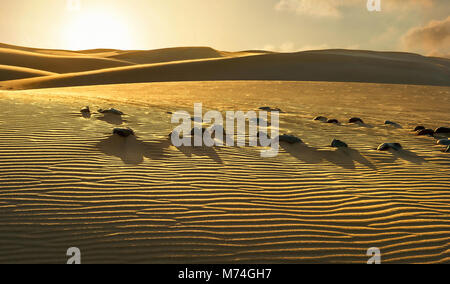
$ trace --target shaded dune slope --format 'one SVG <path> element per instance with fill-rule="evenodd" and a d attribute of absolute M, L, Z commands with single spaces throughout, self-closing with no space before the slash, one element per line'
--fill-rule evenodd
<path fill-rule="evenodd" d="M 267 54 L 244 57 L 177 62 L 164 64 L 139 65 L 112 69 L 28 79 L 16 81 L 5 82 L 1 85 L 17 89 L 46 88 L 73 86 L 130 83 L 177 81 L 209 81 L 232 80 L 261 80 L 359 82 L 450 86 L 450 65 L 449 61 L 419 56 L 410 60 L 406 53 L 399 56 L 389 55 L 379 52 L 365 52 L 346 54 L 341 51 L 327 50 L 310 52 Z"/>
<path fill-rule="evenodd" d="M 28 68 L 11 66 L 5 65 L 0 65 L 0 81 L 12 80 L 19 79 L 43 76 L 55 75 L 55 73 L 47 72 L 45 71 Z"/>
<path fill-rule="evenodd" d="M 146 64 L 166 62 L 175 61 L 196 59 L 217 58 L 223 57 L 222 56 L 221 52 L 208 47 L 182 47 L 178 48 L 170 48 L 154 50 L 144 51 L 132 51 L 124 52 L 120 54 L 113 56 L 108 58 L 112 58 L 126 61 L 131 62 L 138 64 Z"/>

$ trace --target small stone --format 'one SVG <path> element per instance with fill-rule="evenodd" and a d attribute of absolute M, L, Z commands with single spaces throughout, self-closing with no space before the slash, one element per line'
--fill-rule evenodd
<path fill-rule="evenodd" d="M 325 117 L 321 116 L 318 116 L 314 118 L 314 122 L 315 121 L 327 122 L 329 120 Z"/>
<path fill-rule="evenodd" d="M 426 129 L 424 126 L 416 126 L 414 130 L 414 131 L 418 131 Z"/>
<path fill-rule="evenodd" d="M 299 138 L 291 135 L 287 135 L 286 134 L 279 136 L 279 142 L 285 142 L 291 144 L 302 143 L 303 141 Z"/>
<path fill-rule="evenodd" d="M 99 113 L 106 114 L 112 114 L 121 116 L 125 114 L 124 113 L 116 109 L 112 108 L 107 110 L 99 109 L 98 111 Z"/>
<path fill-rule="evenodd" d="M 446 146 L 450 145 L 450 139 L 440 139 L 442 140 L 438 140 L 437 143 L 439 145 L 444 145 Z"/>
<path fill-rule="evenodd" d="M 398 123 L 387 120 L 386 122 L 385 120 L 385 125 L 392 125 L 392 126 L 400 128 L 401 127 Z"/>
<path fill-rule="evenodd" d="M 340 148 L 348 148 L 348 146 L 345 142 L 335 139 L 334 139 L 331 144 L 331 147 Z"/>
<path fill-rule="evenodd" d="M 349 123 L 359 123 L 364 124 L 363 120 L 362 119 L 357 117 L 352 117 L 354 118 L 349 119 Z"/>
<path fill-rule="evenodd" d="M 390 149 L 392 149 L 398 151 L 402 149 L 402 148 L 401 144 L 397 143 L 383 143 L 376 149 L 379 151 L 386 151 Z"/>
<path fill-rule="evenodd" d="M 279 108 L 264 107 L 260 107 L 259 110 L 270 112 L 281 112 L 283 111 Z"/>
<path fill-rule="evenodd" d="M 337 124 L 340 122 L 336 119 L 330 119 L 326 122 L 331 124 L 334 123 L 332 124 Z"/>
<path fill-rule="evenodd" d="M 434 130 L 430 129 L 424 129 L 419 131 L 418 130 L 417 135 L 420 136 L 428 135 L 433 136 L 434 134 Z"/>
<path fill-rule="evenodd" d="M 83 114 L 90 114 L 90 110 L 89 106 L 87 106 L 83 108 L 79 111 Z"/>
<path fill-rule="evenodd" d="M 445 134 L 450 133 L 450 128 L 446 127 L 440 127 L 436 129 L 435 132 L 435 133 L 440 134 Z"/>
<path fill-rule="evenodd" d="M 126 128 L 117 128 L 113 130 L 113 134 L 116 135 L 120 135 L 118 136 L 125 137 L 134 136 L 135 134 L 133 130 L 129 128 L 125 129 Z"/>

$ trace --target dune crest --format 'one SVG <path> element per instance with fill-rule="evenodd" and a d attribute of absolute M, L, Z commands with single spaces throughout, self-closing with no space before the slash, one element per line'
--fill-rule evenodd
<path fill-rule="evenodd" d="M 5 65 L 0 65 L 0 81 L 12 80 L 28 78 L 34 77 L 45 76 L 55 75 L 56 73 L 49 72 L 45 71 L 22 67 L 11 66 Z"/>

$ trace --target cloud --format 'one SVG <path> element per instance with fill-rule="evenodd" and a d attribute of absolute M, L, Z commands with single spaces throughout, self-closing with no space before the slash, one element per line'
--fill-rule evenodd
<path fill-rule="evenodd" d="M 436 20 L 431 21 L 427 25 L 423 26 L 415 27 L 409 30 L 402 38 L 402 44 L 404 49 L 410 51 L 418 52 L 422 52 L 428 55 L 446 55 L 450 54 L 450 15 L 445 19 L 440 21 Z"/>
<path fill-rule="evenodd" d="M 309 51 L 320 50 L 332 49 L 329 44 L 322 43 L 324 44 L 308 45 L 296 45 L 292 42 L 291 41 L 287 41 L 280 45 L 279 46 L 270 44 L 266 45 L 262 48 L 254 48 L 254 50 L 264 50 L 268 51 L 288 53 L 293 52 Z M 333 47 L 333 48 L 340 49 L 338 48 L 354 50 L 360 49 L 360 45 L 358 44 L 349 44 L 349 45 Z"/>
<path fill-rule="evenodd" d="M 342 16 L 343 9 L 354 7 L 361 7 L 361 10 L 366 9 L 367 0 L 279 0 L 275 6 L 275 9 L 279 11 L 289 11 L 294 12 L 299 15 L 307 15 L 319 17 L 327 17 L 338 18 Z M 382 11 L 388 12 L 392 12 L 400 10 L 404 10 L 432 8 L 435 0 L 381 0 Z"/>
<path fill-rule="evenodd" d="M 264 46 L 262 49 L 264 50 L 278 52 L 283 52 L 287 53 L 292 52 L 296 52 L 314 50 L 319 50 L 328 49 L 331 47 L 330 46 L 326 44 L 312 45 L 296 46 L 293 42 L 288 41 L 278 46 L 273 45 L 269 44 Z M 354 47 L 358 48 L 356 46 L 352 46 L 350 47 Z M 261 48 L 254 48 L 259 50 Z"/>
<path fill-rule="evenodd" d="M 383 9 L 388 12 L 392 11 L 405 10 L 414 10 L 414 9 L 418 10 L 426 8 L 431 8 L 435 5 L 435 0 L 381 0 L 382 2 Z"/>
<path fill-rule="evenodd" d="M 340 9 L 344 6 L 352 5 L 357 1 L 353 0 L 297 0 L 281 0 L 275 5 L 276 10 L 281 11 L 293 11 L 300 15 L 304 15 L 304 14 L 321 17 L 339 17 L 341 14 Z"/>

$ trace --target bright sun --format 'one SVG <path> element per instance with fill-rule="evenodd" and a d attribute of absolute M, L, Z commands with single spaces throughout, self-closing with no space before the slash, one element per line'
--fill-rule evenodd
<path fill-rule="evenodd" d="M 100 11 L 81 11 L 76 14 L 70 24 L 68 25 L 64 35 L 66 42 L 70 50 L 77 50 L 103 48 L 124 49 L 130 49 L 131 45 L 130 32 L 128 28 L 127 22 L 122 20 L 116 15 L 111 13 Z"/>

